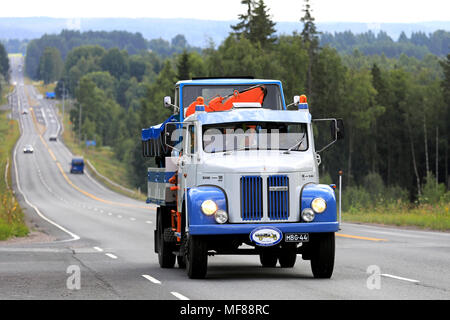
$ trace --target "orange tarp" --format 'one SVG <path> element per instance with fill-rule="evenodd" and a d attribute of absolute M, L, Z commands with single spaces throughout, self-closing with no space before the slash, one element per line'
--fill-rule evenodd
<path fill-rule="evenodd" d="M 233 103 L 242 102 L 253 102 L 260 103 L 262 106 L 267 91 L 264 86 L 256 86 L 258 87 L 253 87 L 240 92 L 235 90 L 232 95 L 224 98 L 219 96 L 214 98 L 210 101 L 209 105 L 204 104 L 204 100 L 203 97 L 199 97 L 193 102 L 189 106 L 186 112 L 186 118 L 194 113 L 195 113 L 195 107 L 198 105 L 205 105 L 205 112 L 224 111 L 229 110 L 233 107 Z"/>

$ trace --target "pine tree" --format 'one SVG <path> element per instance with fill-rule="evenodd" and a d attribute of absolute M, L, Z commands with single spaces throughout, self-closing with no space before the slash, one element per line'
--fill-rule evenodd
<path fill-rule="evenodd" d="M 277 24 L 272 21 L 268 12 L 268 9 L 263 0 L 259 0 L 258 2 L 252 11 L 252 18 L 249 23 L 250 27 L 250 31 L 249 38 L 252 42 L 259 42 L 262 48 L 264 48 L 271 44 L 275 43 L 276 37 L 273 35 L 276 31 L 274 27 Z"/>
<path fill-rule="evenodd" d="M 189 59 L 189 54 L 185 49 L 179 58 L 177 66 L 178 72 L 177 76 L 179 80 L 187 80 L 191 79 L 191 65 Z"/>
<path fill-rule="evenodd" d="M 240 22 L 236 25 L 232 25 L 231 27 L 234 31 L 234 35 L 238 38 L 242 35 L 247 38 L 249 38 L 248 37 L 250 33 L 250 25 L 252 17 L 252 13 L 254 6 L 254 0 L 241 0 L 241 4 L 246 5 L 247 7 L 247 13 L 245 14 L 239 14 L 238 18 L 239 18 Z"/>
<path fill-rule="evenodd" d="M 300 20 L 304 25 L 301 35 L 305 44 L 307 45 L 308 49 L 309 62 L 308 63 L 307 88 L 307 95 L 311 97 L 313 93 L 312 92 L 312 67 L 313 61 L 318 49 L 319 45 L 318 32 L 315 25 L 314 20 L 316 20 L 312 17 L 311 12 L 312 11 L 310 7 L 309 0 L 305 0 L 305 6 L 303 10 L 304 16 Z"/>
<path fill-rule="evenodd" d="M 315 49 L 317 49 L 319 40 L 318 35 L 319 34 L 317 30 L 314 22 L 315 18 L 311 15 L 312 10 L 308 0 L 305 0 L 305 6 L 303 10 L 304 14 L 304 15 L 300 20 L 304 25 L 304 27 L 301 33 L 302 36 L 305 42 L 312 44 Z"/>

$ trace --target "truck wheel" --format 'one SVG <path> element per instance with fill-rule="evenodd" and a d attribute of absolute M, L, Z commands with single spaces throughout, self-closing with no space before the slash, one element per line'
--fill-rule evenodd
<path fill-rule="evenodd" d="M 285 245 L 280 249 L 279 258 L 279 262 L 281 267 L 284 268 L 293 268 L 296 262 L 297 253 L 297 249 L 296 244 L 288 244 L 290 245 Z"/>
<path fill-rule="evenodd" d="M 173 268 L 175 263 L 175 256 L 173 253 L 173 244 L 168 242 L 164 240 L 164 235 L 163 218 L 161 214 L 161 209 L 159 208 L 157 209 L 158 223 L 157 231 L 158 243 L 158 260 L 161 268 Z"/>
<path fill-rule="evenodd" d="M 200 236 L 196 236 L 190 235 L 187 242 L 186 255 L 186 267 L 187 275 L 192 279 L 201 279 L 205 278 L 207 271 L 207 258 L 208 260 L 207 251 L 207 244 Z"/>
<path fill-rule="evenodd" d="M 313 240 L 314 242 L 312 247 L 311 258 L 311 267 L 313 274 L 315 278 L 331 278 L 333 271 L 334 267 L 335 251 L 335 233 L 322 233 L 315 235 Z"/>
<path fill-rule="evenodd" d="M 263 267 L 268 267 L 272 268 L 276 266 L 278 258 L 277 251 L 276 249 L 272 248 L 263 248 L 260 254 L 259 253 L 260 259 L 260 261 Z"/>

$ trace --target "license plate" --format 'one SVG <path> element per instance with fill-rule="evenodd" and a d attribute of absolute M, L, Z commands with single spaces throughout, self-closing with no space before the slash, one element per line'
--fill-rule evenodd
<path fill-rule="evenodd" d="M 285 242 L 295 242 L 299 243 L 304 242 L 308 242 L 309 240 L 309 234 L 307 233 L 285 233 L 284 238 L 285 238 Z"/>

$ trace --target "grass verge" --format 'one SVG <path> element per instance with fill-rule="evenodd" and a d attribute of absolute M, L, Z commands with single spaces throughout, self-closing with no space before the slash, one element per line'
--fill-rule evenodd
<path fill-rule="evenodd" d="M 11 156 L 14 146 L 20 135 L 18 124 L 16 121 L 8 119 L 6 111 L 0 111 L 0 174 L 1 172 L 0 186 L 0 240 L 5 240 L 11 237 L 22 237 L 28 235 L 29 230 L 25 223 L 23 212 L 17 201 L 11 188 L 11 177 L 10 173 L 12 156 Z"/>
<path fill-rule="evenodd" d="M 342 217 L 345 222 L 370 223 L 386 225 L 390 225 L 406 227 L 416 227 L 422 229 L 441 231 L 450 231 L 450 213 L 449 209 L 450 205 L 448 201 L 441 201 L 436 204 L 419 204 L 421 205 L 406 204 L 399 202 L 394 204 L 382 206 L 378 206 L 374 208 L 352 208 L 342 213 Z"/>

